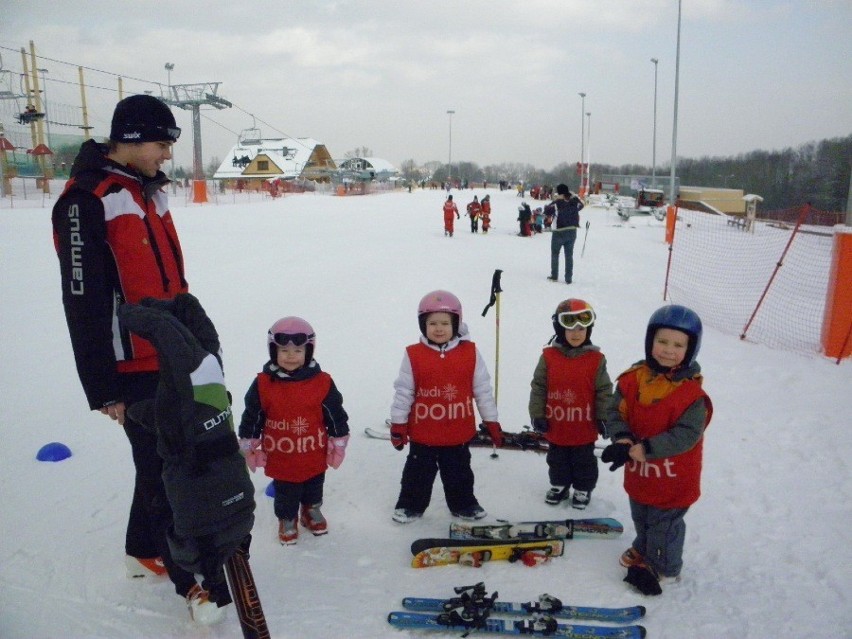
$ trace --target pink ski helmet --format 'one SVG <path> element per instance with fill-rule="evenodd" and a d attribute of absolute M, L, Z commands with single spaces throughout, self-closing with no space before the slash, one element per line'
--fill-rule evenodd
<path fill-rule="evenodd" d="M 454 335 L 459 335 L 459 328 L 463 318 L 462 313 L 462 305 L 455 295 L 445 290 L 436 290 L 429 293 L 422 298 L 418 307 L 418 319 L 421 332 L 425 337 L 425 322 L 429 314 L 436 312 L 444 312 L 449 313 L 452 317 Z"/>
<path fill-rule="evenodd" d="M 312 359 L 316 340 L 314 330 L 306 320 L 293 316 L 287 316 L 276 321 L 269 330 L 267 340 L 270 359 L 274 363 L 277 358 L 277 345 L 284 346 L 291 343 L 297 346 L 306 346 L 306 352 L 305 363 L 309 363 Z"/>

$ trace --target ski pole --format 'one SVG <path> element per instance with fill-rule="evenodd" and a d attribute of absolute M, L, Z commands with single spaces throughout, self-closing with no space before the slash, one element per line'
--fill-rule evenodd
<path fill-rule="evenodd" d="M 484 318 L 491 307 L 496 305 L 495 318 L 496 336 L 495 377 L 495 390 L 494 395 L 496 404 L 498 398 L 499 376 L 500 326 L 500 294 L 502 293 L 501 282 L 501 278 L 502 270 L 496 269 L 492 277 L 491 291 L 489 302 L 481 313 Z"/>
<path fill-rule="evenodd" d="M 482 315 L 484 318 L 491 306 L 496 306 L 495 313 L 495 370 L 494 397 L 496 406 L 498 400 L 499 378 L 500 329 L 500 294 L 502 293 L 501 282 L 501 278 L 502 270 L 496 269 L 492 277 L 491 289 L 489 302 L 483 310 Z M 492 451 L 491 458 L 497 458 L 496 445 L 492 444 Z"/>
<path fill-rule="evenodd" d="M 585 232 L 583 244 L 581 252 L 581 257 L 583 257 L 585 252 L 586 242 L 590 225 L 590 221 L 587 221 L 585 225 Z"/>

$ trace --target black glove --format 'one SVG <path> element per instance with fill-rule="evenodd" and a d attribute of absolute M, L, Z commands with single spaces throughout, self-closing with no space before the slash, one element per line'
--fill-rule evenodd
<path fill-rule="evenodd" d="M 544 418 L 532 418 L 532 424 L 533 430 L 538 433 L 546 433 L 549 428 L 547 420 Z"/>
<path fill-rule="evenodd" d="M 604 462 L 612 464 L 608 470 L 615 471 L 626 463 L 629 459 L 629 450 L 632 445 L 631 443 L 616 443 L 608 446 L 604 449 L 600 459 Z"/>
<path fill-rule="evenodd" d="M 658 578 L 650 568 L 644 565 L 632 566 L 628 568 L 627 576 L 622 580 L 635 587 L 641 593 L 645 595 L 660 595 L 662 592 Z"/>

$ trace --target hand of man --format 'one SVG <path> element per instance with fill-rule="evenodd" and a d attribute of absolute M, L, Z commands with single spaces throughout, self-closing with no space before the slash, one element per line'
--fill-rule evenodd
<path fill-rule="evenodd" d="M 118 422 L 120 425 L 124 425 L 126 408 L 124 402 L 117 402 L 101 407 L 99 410 L 102 414 L 107 415 L 113 420 Z"/>

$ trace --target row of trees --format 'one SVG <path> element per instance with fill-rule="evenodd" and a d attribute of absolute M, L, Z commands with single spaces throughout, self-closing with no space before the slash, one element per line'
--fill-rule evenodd
<path fill-rule="evenodd" d="M 835 212 L 846 210 L 850 187 L 850 172 L 852 165 L 852 135 L 842 138 L 828 139 L 778 151 L 754 151 L 733 157 L 705 157 L 698 159 L 683 158 L 678 160 L 678 176 L 682 185 L 743 189 L 747 193 L 756 193 L 764 198 L 762 209 L 769 210 L 793 207 L 809 203 L 819 210 Z M 505 163 L 480 167 L 477 163 L 464 161 L 452 164 L 451 176 L 470 181 L 496 183 L 503 180 L 513 183 L 538 184 L 557 184 L 564 181 L 573 191 L 580 187 L 575 164 L 562 163 L 548 171 L 527 164 Z M 399 167 L 403 178 L 416 182 L 424 180 L 442 182 L 450 175 L 448 164 L 435 161 L 420 166 L 413 160 L 407 160 Z M 590 171 L 592 182 L 607 174 L 623 175 L 651 175 L 651 167 L 640 165 L 612 165 L 591 163 Z M 63 144 L 54 149 L 53 163 L 59 175 L 67 173 L 80 147 L 76 144 Z M 669 166 L 659 166 L 656 172 L 664 186 L 668 184 Z M 212 175 L 220 164 L 219 158 L 213 157 L 206 167 L 207 175 Z M 191 175 L 191 171 L 178 165 L 174 176 L 180 180 Z M 365 147 L 347 153 L 347 157 L 372 155 L 371 151 Z"/>
<path fill-rule="evenodd" d="M 850 171 L 852 167 L 852 134 L 846 137 L 813 142 L 779 151 L 755 151 L 732 157 L 705 157 L 698 159 L 679 158 L 677 172 L 681 185 L 742 189 L 746 193 L 754 193 L 764 198 L 762 209 L 769 210 L 793 207 L 809 203 L 819 210 L 837 212 L 846 210 L 850 187 Z M 561 163 L 548 172 L 528 164 L 506 163 L 482 167 L 472 162 L 453 163 L 451 176 L 471 181 L 495 183 L 505 179 L 511 183 L 542 184 L 567 183 L 572 190 L 580 187 L 575 164 Z M 399 169 L 405 178 L 413 181 L 430 180 L 442 182 L 449 176 L 447 163 L 431 162 L 419 167 L 413 160 L 406 160 Z M 605 175 L 651 175 L 652 167 L 640 165 L 613 165 L 592 163 L 589 171 L 593 182 Z M 671 166 L 660 166 L 656 172 L 666 186 Z"/>

